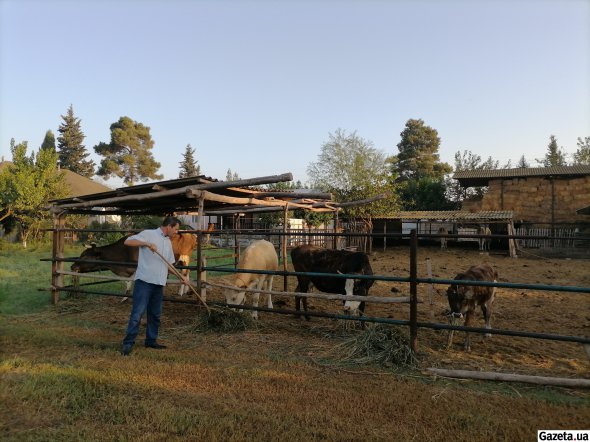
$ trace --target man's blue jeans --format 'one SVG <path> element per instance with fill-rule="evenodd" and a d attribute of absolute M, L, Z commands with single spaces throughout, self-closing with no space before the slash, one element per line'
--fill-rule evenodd
<path fill-rule="evenodd" d="M 160 324 L 160 319 L 162 308 L 163 290 L 164 286 L 148 283 L 138 279 L 134 281 L 133 299 L 133 303 L 125 337 L 123 341 L 123 345 L 133 345 L 138 334 L 142 316 L 147 310 L 147 324 L 145 344 L 148 345 L 155 343 L 157 338 Z"/>

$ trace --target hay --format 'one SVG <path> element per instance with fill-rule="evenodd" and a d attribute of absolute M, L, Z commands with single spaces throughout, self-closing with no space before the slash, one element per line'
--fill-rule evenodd
<path fill-rule="evenodd" d="M 378 324 L 352 337 L 335 347 L 332 351 L 338 354 L 338 358 L 341 362 L 359 364 L 376 364 L 395 369 L 402 368 L 416 368 L 418 361 L 409 344 L 409 339 L 400 331 L 398 327 Z"/>
<path fill-rule="evenodd" d="M 203 312 L 198 315 L 195 325 L 195 329 L 198 331 L 213 331 L 222 333 L 226 333 L 242 331 L 255 327 L 256 323 L 249 312 L 241 312 L 225 307 L 219 307 L 211 309 L 210 313 Z"/>

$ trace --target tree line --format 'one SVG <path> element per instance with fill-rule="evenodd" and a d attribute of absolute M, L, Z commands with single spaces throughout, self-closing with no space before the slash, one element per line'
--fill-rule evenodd
<path fill-rule="evenodd" d="M 310 162 L 307 168 L 309 181 L 305 186 L 331 192 L 338 202 L 360 200 L 379 195 L 387 195 L 383 199 L 368 205 L 346 209 L 345 216 L 366 219 L 387 215 L 399 210 L 451 210 L 459 208 L 464 199 L 481 197 L 485 192 L 485 188 L 462 189 L 450 176 L 452 171 L 494 169 L 500 168 L 499 162 L 489 157 L 485 160 L 468 150 L 456 152 L 453 166 L 441 161 L 438 153 L 441 140 L 436 129 L 428 126 L 420 119 L 409 119 L 400 135 L 397 154 L 388 155 L 355 132 L 348 133 L 341 128 L 330 134 L 321 147 L 316 161 Z M 93 146 L 93 150 L 101 159 L 98 165 L 88 158 L 90 154 L 84 144 L 85 136 L 81 127 L 81 120 L 74 115 L 73 106 L 69 106 L 59 127 L 57 141 L 52 131 L 48 130 L 38 151 L 27 155 L 28 143 L 11 141 L 12 165 L 0 169 L 0 222 L 5 227 L 18 224 L 24 243 L 29 235 L 39 231 L 43 225 L 50 225 L 49 214 L 44 209 L 49 200 L 66 197 L 69 192 L 62 170 L 66 169 L 88 178 L 97 175 L 105 179 L 119 177 L 128 185 L 163 178 L 158 172 L 160 165 L 151 154 L 154 144 L 149 127 L 126 116 L 110 125 L 111 139 Z M 563 149 L 559 147 L 555 136 L 551 134 L 544 158 L 535 160 L 538 166 L 547 167 L 569 165 Z M 179 178 L 198 176 L 202 173 L 193 147 L 188 143 L 179 164 Z M 577 150 L 573 155 L 572 165 L 590 165 L 590 137 L 578 138 Z M 319 224 L 325 219 L 323 214 L 298 214 L 312 224 Z M 300 182 L 269 186 L 277 191 L 304 187 Z M 501 168 L 531 167 L 524 154 L 514 167 L 509 162 Z M 228 169 L 226 177 L 227 181 L 239 179 L 238 172 Z"/>

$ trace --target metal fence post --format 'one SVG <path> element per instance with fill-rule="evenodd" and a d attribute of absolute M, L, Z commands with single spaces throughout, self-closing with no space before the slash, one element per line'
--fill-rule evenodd
<path fill-rule="evenodd" d="M 410 345 L 413 352 L 416 353 L 418 345 L 417 340 L 417 280 L 417 234 L 416 229 L 412 229 L 410 236 Z"/>

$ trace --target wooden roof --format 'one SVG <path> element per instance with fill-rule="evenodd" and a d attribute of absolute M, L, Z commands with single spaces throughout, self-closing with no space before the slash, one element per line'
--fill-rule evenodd
<path fill-rule="evenodd" d="M 586 165 L 579 165 L 577 166 L 568 166 L 550 167 L 528 168 L 498 169 L 476 170 L 466 170 L 456 172 L 453 176 L 463 187 L 480 186 L 487 186 L 490 180 L 536 177 L 551 177 L 570 178 L 590 175 L 590 166 Z"/>
<path fill-rule="evenodd" d="M 233 181 L 219 181 L 203 176 L 185 178 L 151 183 L 119 188 L 115 190 L 50 201 L 51 205 L 48 209 L 55 213 L 88 214 L 99 214 L 162 215 L 183 212 L 201 212 L 208 215 L 219 214 L 230 214 L 246 212 L 268 212 L 299 208 L 316 211 L 334 211 L 349 205 L 365 204 L 384 197 L 380 196 L 357 202 L 339 204 L 333 201 L 331 194 L 307 189 L 280 192 L 261 190 L 252 186 L 282 182 L 292 181 L 292 173 Z"/>

